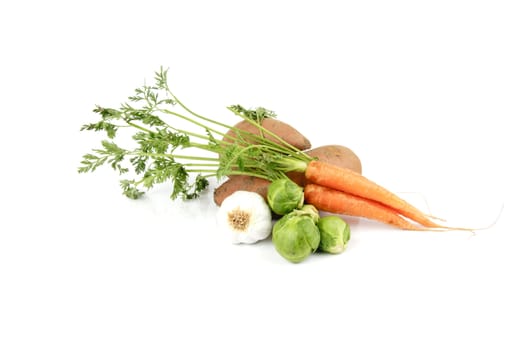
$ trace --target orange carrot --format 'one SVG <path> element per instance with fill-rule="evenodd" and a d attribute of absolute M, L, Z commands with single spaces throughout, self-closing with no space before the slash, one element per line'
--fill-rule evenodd
<path fill-rule="evenodd" d="M 401 216 L 394 210 L 380 203 L 336 190 L 311 183 L 305 186 L 304 190 L 305 202 L 313 205 L 319 210 L 342 215 L 357 216 L 392 225 L 403 230 L 433 230 L 431 228 L 415 225 Z"/>
<path fill-rule="evenodd" d="M 398 196 L 360 174 L 349 169 L 344 169 L 327 163 L 316 161 L 310 161 L 305 172 L 305 176 L 308 182 L 316 184 L 380 203 L 387 207 L 391 208 L 395 212 L 420 224 L 426 227 L 437 228 L 444 228 L 444 226 L 438 224 L 429 219 L 429 216 L 418 209 Z"/>

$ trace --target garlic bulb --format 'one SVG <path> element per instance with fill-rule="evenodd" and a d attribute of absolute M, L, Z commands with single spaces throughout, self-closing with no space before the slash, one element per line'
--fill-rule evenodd
<path fill-rule="evenodd" d="M 225 198 L 220 207 L 217 214 L 217 220 L 220 230 L 231 235 L 232 243 L 253 243 L 266 238 L 270 235 L 272 228 L 272 221 L 271 212 L 269 207 L 262 196 L 254 192 L 242 191 L 237 191 Z"/>

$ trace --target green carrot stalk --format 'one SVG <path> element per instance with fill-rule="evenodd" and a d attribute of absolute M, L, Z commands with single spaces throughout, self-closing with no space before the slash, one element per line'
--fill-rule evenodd
<path fill-rule="evenodd" d="M 253 134 L 205 116 L 196 113 L 181 102 L 168 86 L 167 70 L 162 68 L 155 75 L 155 83 L 135 89 L 134 94 L 118 108 L 109 108 L 97 106 L 94 110 L 100 120 L 82 126 L 81 130 L 105 132 L 107 138 L 101 142 L 101 146 L 84 155 L 78 168 L 79 173 L 92 172 L 104 165 L 110 166 L 123 177 L 133 171 L 137 178 L 120 180 L 123 194 L 134 199 L 141 197 L 145 192 L 156 184 L 167 182 L 172 184 L 171 198 L 193 199 L 209 186 L 208 178 L 213 177 L 219 178 L 231 175 L 248 175 L 266 179 L 271 181 L 286 177 L 286 172 L 297 170 L 304 171 L 306 165 L 312 158 L 262 126 L 262 119 L 276 116 L 273 112 L 261 107 L 254 110 L 246 109 L 237 104 L 227 108 L 239 117 L 256 126 L 261 133 Z M 129 129 L 134 132 L 131 137 L 135 147 L 124 147 L 116 143 L 118 138 L 124 138 L 126 145 L 130 143 Z M 230 130 L 234 130 L 235 137 L 226 134 Z M 275 142 L 263 136 L 268 134 Z M 194 149 L 199 152 L 187 153 Z"/>

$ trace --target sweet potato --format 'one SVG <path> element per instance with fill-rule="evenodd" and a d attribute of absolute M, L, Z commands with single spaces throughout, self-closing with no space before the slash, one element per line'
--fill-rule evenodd
<path fill-rule="evenodd" d="M 311 144 L 309 140 L 292 126 L 274 118 L 267 118 L 262 121 L 262 126 L 269 131 L 275 134 L 290 144 L 301 150 L 305 150 L 310 148 Z M 257 127 L 244 120 L 235 125 L 234 127 L 251 133 L 259 133 Z M 232 137 L 237 137 L 234 131 L 230 130 L 226 134 Z M 232 142 L 232 138 L 224 136 L 223 141 Z M 268 140 L 277 141 L 274 137 L 268 135 Z"/>
<path fill-rule="evenodd" d="M 240 190 L 255 192 L 259 194 L 266 199 L 269 182 L 268 180 L 263 179 L 251 176 L 238 175 L 232 176 L 226 181 L 219 186 L 214 190 L 214 202 L 219 206 L 221 205 L 223 200 L 234 192 Z"/>
<path fill-rule="evenodd" d="M 337 145 L 326 145 L 306 151 L 306 153 L 322 161 L 332 164 L 351 169 L 360 173 L 362 170 L 361 161 L 354 152 L 345 146 Z M 216 188 L 214 192 L 214 201 L 219 206 L 226 197 L 238 190 L 244 190 L 258 193 L 266 198 L 269 181 L 251 176 L 231 176 L 228 180 Z M 287 174 L 292 180 L 301 186 L 306 186 L 304 173 L 291 172 Z"/>

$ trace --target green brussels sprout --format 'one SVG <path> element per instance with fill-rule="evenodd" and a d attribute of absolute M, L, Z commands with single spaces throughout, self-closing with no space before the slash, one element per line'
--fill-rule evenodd
<path fill-rule="evenodd" d="M 307 205 L 303 205 L 300 209 L 296 209 L 292 212 L 288 214 L 291 215 L 302 216 L 306 216 L 310 217 L 317 225 L 317 223 L 320 217 L 318 210 L 314 206 L 310 204 L 305 204 Z"/>
<path fill-rule="evenodd" d="M 320 232 L 320 240 L 319 249 L 325 252 L 336 254 L 340 253 L 344 251 L 350 238 L 350 227 L 344 220 L 337 216 L 327 216 L 319 219 L 317 225 Z"/>
<path fill-rule="evenodd" d="M 318 248 L 320 240 L 320 233 L 317 226 L 311 217 L 302 215 L 288 214 L 277 221 L 274 225 L 272 232 L 272 240 L 276 249 L 280 255 L 291 262 L 298 263 L 305 259 Z"/>
<path fill-rule="evenodd" d="M 303 189 L 292 181 L 288 179 L 279 179 L 274 181 L 269 185 L 267 197 L 269 205 L 273 212 L 279 215 L 284 215 L 303 205 L 304 197 Z"/>

